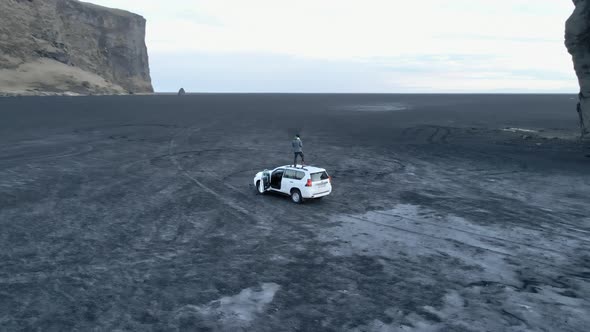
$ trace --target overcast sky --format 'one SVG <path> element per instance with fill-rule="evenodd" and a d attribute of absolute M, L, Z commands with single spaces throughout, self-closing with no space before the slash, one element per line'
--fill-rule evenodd
<path fill-rule="evenodd" d="M 563 44 L 564 24 L 574 8 L 570 0 L 390 0 L 290 0 L 90 0 L 96 4 L 128 10 L 142 15 L 148 20 L 147 40 L 153 83 L 157 91 L 177 91 L 181 86 L 191 92 L 382 92 L 387 93 L 426 92 L 578 92 L 577 82 L 570 57 Z"/>

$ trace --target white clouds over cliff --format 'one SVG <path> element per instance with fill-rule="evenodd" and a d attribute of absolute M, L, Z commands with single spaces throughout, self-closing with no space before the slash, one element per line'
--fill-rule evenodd
<path fill-rule="evenodd" d="M 535 92 L 576 92 L 576 81 L 570 58 L 563 45 L 564 23 L 574 7 L 569 1 L 541 0 L 423 0 L 419 1 L 373 0 L 358 1 L 316 0 L 283 1 L 273 0 L 228 1 L 220 0 L 172 0 L 164 1 L 126 0 L 94 0 L 98 4 L 125 9 L 144 15 L 149 20 L 147 41 L 152 61 L 154 83 L 159 90 L 170 90 L 178 87 L 178 82 L 170 82 L 166 77 L 182 77 L 185 86 L 203 91 L 223 91 L 222 85 L 208 84 L 204 80 L 219 81 L 219 77 L 230 78 L 234 71 L 236 81 L 248 81 L 243 87 L 233 82 L 229 91 L 388 92 L 478 92 L 509 91 Z M 211 61 L 216 64 L 218 76 L 204 63 L 190 63 L 191 58 L 197 61 Z M 309 84 L 318 74 L 331 76 L 321 78 L 322 84 Z M 236 70 L 237 64 L 248 62 L 249 70 Z M 173 75 L 169 71 L 177 67 L 190 70 Z M 256 77 L 270 72 L 266 81 L 256 81 Z M 297 66 L 296 76 L 284 66 Z M 347 86 L 339 72 L 346 73 Z M 169 61 L 190 61 L 170 65 Z M 372 84 L 359 85 L 361 80 Z M 220 67 L 219 59 L 227 62 Z"/>

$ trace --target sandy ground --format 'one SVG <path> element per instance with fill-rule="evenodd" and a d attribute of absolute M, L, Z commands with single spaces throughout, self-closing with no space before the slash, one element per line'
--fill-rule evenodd
<path fill-rule="evenodd" d="M 194 95 L 182 96 L 2 98 L 0 105 L 0 330 L 69 330 L 338 331 L 585 331 L 590 324 L 590 170 L 589 145 L 571 138 L 577 133 L 574 96 L 296 95 Z M 334 193 L 325 199 L 297 206 L 281 195 L 257 195 L 249 184 L 256 171 L 290 163 L 290 137 L 300 131 L 308 162 L 327 168 L 333 177 Z"/>
<path fill-rule="evenodd" d="M 32 96 L 43 95 L 65 95 L 69 94 L 74 95 L 103 94 L 107 93 L 114 94 L 128 94 L 122 87 L 107 81 L 103 78 L 97 75 L 72 66 L 67 65 L 51 59 L 41 59 L 36 61 L 22 64 L 10 69 L 0 69 L 0 96 L 5 95 L 28 95 Z"/>

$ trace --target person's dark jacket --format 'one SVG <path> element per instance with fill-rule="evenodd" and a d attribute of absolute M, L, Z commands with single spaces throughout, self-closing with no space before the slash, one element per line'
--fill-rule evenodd
<path fill-rule="evenodd" d="M 301 140 L 302 139 L 296 138 L 294 140 L 293 138 L 292 145 L 293 151 L 294 153 L 298 152 L 302 152 L 303 144 Z"/>

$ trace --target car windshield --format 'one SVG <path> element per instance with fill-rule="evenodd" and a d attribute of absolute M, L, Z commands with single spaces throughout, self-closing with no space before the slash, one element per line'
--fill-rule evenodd
<path fill-rule="evenodd" d="M 311 175 L 311 179 L 313 182 L 325 180 L 329 179 L 329 177 L 326 171 L 322 171 L 324 172 L 312 173 Z"/>

